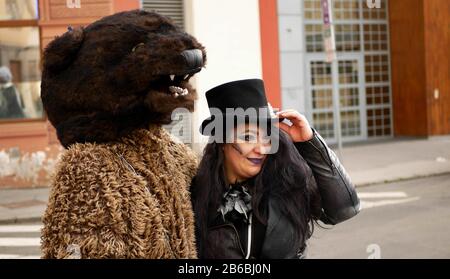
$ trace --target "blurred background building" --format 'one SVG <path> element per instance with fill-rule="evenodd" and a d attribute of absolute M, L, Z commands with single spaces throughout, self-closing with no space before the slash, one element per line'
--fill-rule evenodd
<path fill-rule="evenodd" d="M 259 77 L 265 80 L 268 98 L 274 108 L 294 108 L 307 115 L 313 125 L 331 144 L 336 142 L 338 124 L 345 142 L 358 142 L 405 136 L 426 137 L 450 133 L 450 0 L 381 0 L 381 8 L 368 8 L 366 0 L 331 0 L 334 20 L 337 55 L 337 68 L 326 62 L 322 38 L 322 15 L 321 0 L 9 0 L 0 0 L 0 128 L 0 187 L 26 187 L 47 185 L 51 171 L 61 150 L 53 128 L 46 120 L 40 100 L 40 67 L 42 51 L 54 37 L 66 31 L 68 26 L 84 26 L 104 16 L 121 11 L 142 8 L 167 15 L 206 46 L 208 56 L 207 67 L 192 80 L 199 93 L 195 114 L 179 116 L 186 129 L 176 135 L 198 151 L 202 149 L 204 139 L 198 133 L 198 125 L 209 113 L 203 93 L 211 87 L 230 80 Z M 339 100 L 339 112 L 333 105 L 333 99 Z M 11 109 L 10 100 L 15 101 L 15 110 Z"/>

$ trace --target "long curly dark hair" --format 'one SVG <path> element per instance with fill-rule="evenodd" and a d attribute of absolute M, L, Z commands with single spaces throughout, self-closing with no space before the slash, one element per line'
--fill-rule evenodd
<path fill-rule="evenodd" d="M 295 235 L 298 247 L 302 247 L 312 234 L 314 227 L 314 221 L 319 219 L 321 212 L 321 201 L 318 189 L 311 170 L 297 150 L 289 136 L 279 128 L 279 133 L 272 134 L 272 140 L 279 140 L 278 152 L 268 156 L 259 174 L 252 178 L 255 187 L 252 196 L 252 207 L 254 211 L 254 215 L 262 223 L 266 225 L 268 216 L 267 208 L 269 199 L 278 202 L 282 214 L 286 216 L 296 230 Z M 217 216 L 217 210 L 221 203 L 222 195 L 227 189 L 225 182 L 223 144 L 212 142 L 207 145 L 196 176 L 193 181 L 192 192 L 192 199 L 195 216 L 197 242 L 200 258 L 204 253 L 204 244 L 207 238 L 207 230 L 208 222 L 213 216 Z M 270 129 L 278 129 L 273 127 Z"/>

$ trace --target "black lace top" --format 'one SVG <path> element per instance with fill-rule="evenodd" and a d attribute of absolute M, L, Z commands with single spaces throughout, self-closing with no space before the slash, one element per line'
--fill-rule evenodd
<path fill-rule="evenodd" d="M 238 231 L 240 240 L 243 249 L 247 254 L 248 227 L 250 214 L 252 214 L 251 194 L 249 190 L 252 186 L 253 181 L 247 179 L 247 181 L 231 184 L 228 191 L 223 194 L 222 204 L 218 210 L 221 214 L 224 221 L 233 223 L 237 231 Z M 266 227 L 254 214 L 252 217 L 252 235 L 251 258 L 259 258 L 265 235 Z"/>

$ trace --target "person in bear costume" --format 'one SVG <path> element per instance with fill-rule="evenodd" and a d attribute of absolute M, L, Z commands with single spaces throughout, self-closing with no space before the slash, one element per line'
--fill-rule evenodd
<path fill-rule="evenodd" d="M 58 138 L 66 150 L 63 154 L 55 172 L 48 204 L 43 220 L 44 225 L 41 238 L 42 258 L 197 258 L 192 207 L 190 201 L 189 187 L 198 165 L 196 155 L 183 144 L 174 140 L 161 126 L 171 122 L 172 111 L 176 108 L 186 108 L 193 111 L 196 92 L 189 83 L 189 78 L 202 69 L 206 61 L 206 54 L 203 46 L 195 38 L 179 29 L 167 18 L 156 13 L 137 10 L 107 16 L 83 28 L 71 29 L 50 43 L 44 53 L 42 83 L 41 88 L 43 104 L 49 120 L 56 129 Z"/>

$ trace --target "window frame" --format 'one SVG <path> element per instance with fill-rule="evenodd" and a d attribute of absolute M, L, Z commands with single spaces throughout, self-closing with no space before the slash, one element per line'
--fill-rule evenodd
<path fill-rule="evenodd" d="M 39 38 L 41 38 L 41 31 L 39 24 L 40 14 L 39 12 L 36 19 L 20 19 L 16 20 L 12 19 L 4 20 L 0 20 L 0 28 L 7 28 L 28 27 L 37 27 L 39 34 Z M 44 109 L 42 117 L 36 118 L 28 118 L 6 119 L 0 119 L 0 124 L 24 123 L 37 122 L 42 122 L 47 120 L 47 116 Z M 40 59 L 40 65 L 42 60 L 42 54 L 41 39 L 39 41 L 39 45 L 40 53 L 39 51 Z M 37 9 L 39 10 L 40 2 L 41 1 L 37 0 Z"/>

